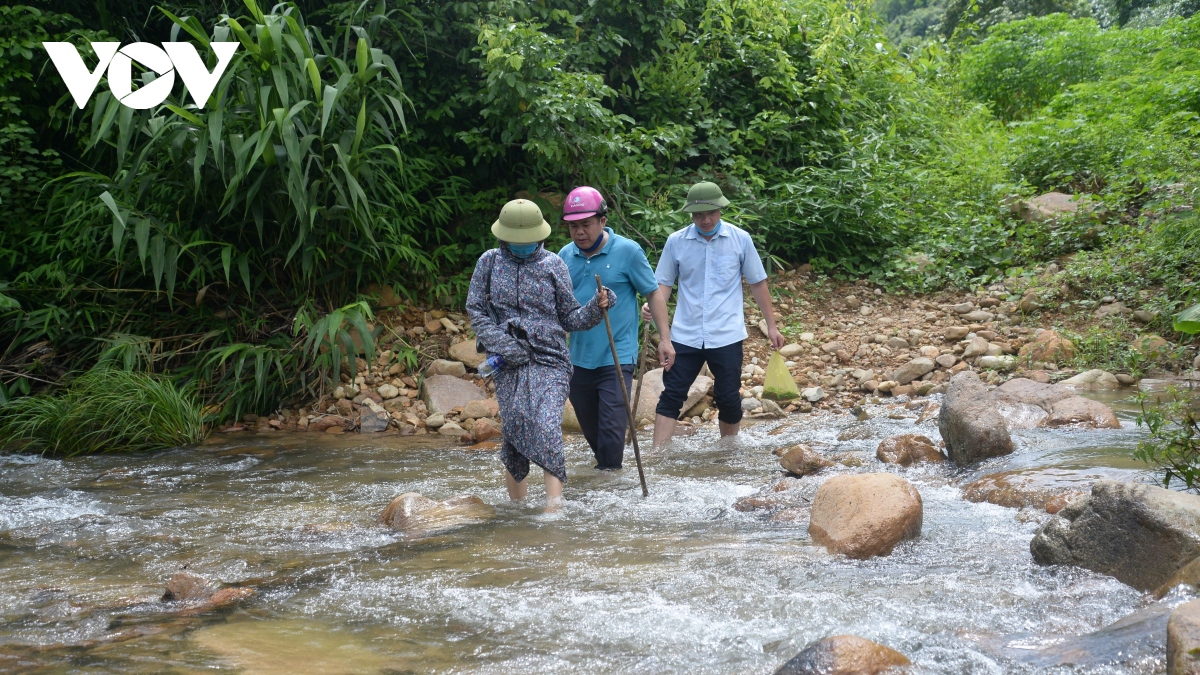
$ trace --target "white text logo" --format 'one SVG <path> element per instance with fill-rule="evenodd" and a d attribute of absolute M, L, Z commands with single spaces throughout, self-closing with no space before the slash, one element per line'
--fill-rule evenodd
<path fill-rule="evenodd" d="M 218 58 L 215 68 L 210 72 L 192 44 L 185 42 L 167 42 L 160 47 L 150 43 L 140 42 L 121 47 L 119 42 L 94 42 L 90 43 L 99 60 L 94 71 L 89 71 L 74 45 L 66 42 L 43 42 L 44 46 L 79 108 L 85 107 L 106 69 L 111 92 L 122 104 L 135 109 L 147 109 L 161 104 L 171 93 L 177 71 L 197 107 L 203 107 L 231 60 L 239 44 L 235 42 L 211 42 L 211 47 Z M 132 64 L 134 60 L 158 76 L 134 91 L 132 87 Z"/>

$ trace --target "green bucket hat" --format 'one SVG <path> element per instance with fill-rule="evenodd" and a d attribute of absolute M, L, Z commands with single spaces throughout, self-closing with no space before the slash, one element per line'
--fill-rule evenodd
<path fill-rule="evenodd" d="M 509 202 L 502 208 L 498 220 L 493 223 L 491 230 L 494 235 L 502 241 L 510 243 L 521 244 L 539 242 L 548 238 L 551 232 L 551 227 L 544 219 L 539 207 L 534 202 L 523 199 L 517 199 Z"/>
<path fill-rule="evenodd" d="M 689 189 L 686 202 L 680 211 L 687 212 L 702 212 L 714 210 L 728 206 L 730 202 L 723 194 L 719 186 L 711 182 L 700 182 L 695 184 Z"/>

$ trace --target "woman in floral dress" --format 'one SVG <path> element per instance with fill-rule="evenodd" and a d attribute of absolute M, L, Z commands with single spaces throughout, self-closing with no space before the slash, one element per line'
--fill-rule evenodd
<path fill-rule="evenodd" d="M 566 475 L 561 424 L 572 372 L 566 333 L 591 329 L 603 319 L 601 308 L 614 305 L 617 299 L 609 288 L 583 306 L 576 301 L 567 267 L 559 256 L 546 250 L 540 243 L 550 235 L 550 227 L 534 202 L 517 199 L 506 204 L 492 228 L 501 245 L 482 254 L 477 264 L 468 291 L 467 307 L 476 337 L 489 354 L 501 356 L 505 364 L 494 377 L 502 425 L 501 460 L 505 467 L 508 492 L 513 501 L 523 499 L 527 493 L 527 478 L 531 462 L 544 469 L 548 507 L 559 504 Z"/>

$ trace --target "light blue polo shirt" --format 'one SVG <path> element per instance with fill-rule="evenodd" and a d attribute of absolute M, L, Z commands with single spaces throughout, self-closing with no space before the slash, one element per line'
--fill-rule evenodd
<path fill-rule="evenodd" d="M 722 220 L 719 232 L 709 241 L 699 234 L 694 224 L 671 234 L 665 245 L 656 270 L 657 282 L 665 286 L 678 286 L 676 311 L 672 317 L 671 340 L 695 348 L 719 348 L 748 338 L 743 307 L 742 278 L 752 285 L 768 278 L 750 235 L 740 228 Z"/>
<path fill-rule="evenodd" d="M 596 295 L 595 275 L 599 274 L 604 285 L 614 291 L 619 300 L 609 311 L 615 344 L 622 364 L 636 364 L 638 355 L 638 317 L 640 306 L 636 299 L 636 294 L 648 295 L 659 287 L 643 249 L 630 239 L 615 234 L 611 228 L 605 227 L 609 239 L 603 247 L 589 258 L 583 255 L 573 242 L 564 247 L 559 254 L 566 264 L 570 273 L 576 299 L 584 305 Z M 591 330 L 571 333 L 569 345 L 573 366 L 591 369 L 614 365 L 605 326 L 602 322 Z"/>

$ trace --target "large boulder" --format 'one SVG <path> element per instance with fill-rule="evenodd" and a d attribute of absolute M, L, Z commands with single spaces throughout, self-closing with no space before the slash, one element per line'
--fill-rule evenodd
<path fill-rule="evenodd" d="M 907 384 L 934 370 L 937 367 L 932 359 L 925 357 L 918 357 L 901 366 L 893 372 L 891 379 L 902 385 Z"/>
<path fill-rule="evenodd" d="M 468 525 L 480 523 L 490 518 L 494 513 L 494 508 L 486 504 L 480 499 L 472 495 L 460 495 L 440 502 L 425 497 L 418 493 L 410 492 L 399 495 L 383 510 L 377 522 L 394 530 L 413 536 L 424 536 Z"/>
<path fill-rule="evenodd" d="M 639 426 L 655 419 L 655 411 L 664 388 L 663 383 L 663 368 L 657 368 L 644 373 L 639 402 L 636 413 L 637 422 Z M 683 414 L 694 406 L 705 396 L 711 392 L 713 385 L 713 379 L 705 375 L 698 375 L 691 385 L 686 399 L 679 413 Z M 630 395 L 635 397 L 638 387 L 638 383 L 635 379 Z"/>
<path fill-rule="evenodd" d="M 777 670 L 774 675 L 878 675 L 891 669 L 910 665 L 909 659 L 897 651 L 861 637 L 850 635 L 839 635 L 822 639 L 811 644 Z"/>
<path fill-rule="evenodd" d="M 476 343 L 473 339 L 454 343 L 449 349 L 449 354 L 451 358 L 462 363 L 468 368 L 475 369 L 487 358 L 487 354 L 482 354 L 476 351 Z"/>
<path fill-rule="evenodd" d="M 881 441 L 877 448 L 876 457 L 882 462 L 900 465 L 906 467 L 917 462 L 940 462 L 946 459 L 945 455 L 937 448 L 929 438 L 918 434 L 904 434 L 890 437 Z"/>
<path fill-rule="evenodd" d="M 1131 478 L 1133 471 L 1100 467 L 1085 469 L 1073 469 L 1051 467 L 1008 471 L 986 475 L 964 486 L 963 497 L 970 502 L 986 502 L 1009 508 L 1021 508 L 1029 506 L 1043 509 L 1050 513 L 1056 513 L 1066 506 L 1072 499 L 1089 493 L 1093 484 L 1098 480 Z"/>
<path fill-rule="evenodd" d="M 1043 330 L 1035 335 L 1035 339 L 1021 347 L 1018 353 L 1019 362 L 1027 364 L 1031 362 L 1050 362 L 1055 363 L 1073 358 L 1078 353 L 1075 345 L 1070 341 L 1060 336 L 1057 332 L 1050 330 Z"/>
<path fill-rule="evenodd" d="M 486 392 L 472 382 L 450 375 L 433 375 L 425 378 L 422 383 L 421 390 L 421 395 L 430 414 L 441 413 L 448 413 L 456 407 L 465 407 L 469 402 L 487 398 Z"/>
<path fill-rule="evenodd" d="M 1172 491 L 1148 485 L 1102 480 L 1094 484 L 1089 496 L 1074 500 L 1038 531 L 1030 545 L 1034 559 L 1041 564 L 1070 564 L 1111 575 L 1124 583 L 1144 591 L 1154 590 L 1172 578 L 1181 568 L 1200 555 L 1200 496 Z"/>
<path fill-rule="evenodd" d="M 797 476 L 803 476 L 815 473 L 826 467 L 830 466 L 834 463 L 806 445 L 797 445 L 784 451 L 779 460 L 783 469 Z"/>
<path fill-rule="evenodd" d="M 819 488 L 813 500 L 809 530 L 810 535 L 815 543 L 825 546 L 829 551 L 860 559 L 889 554 L 899 542 L 920 536 L 923 514 L 921 497 L 917 490 L 905 479 L 890 473 L 842 475 L 832 477 Z"/>
<path fill-rule="evenodd" d="M 582 429 L 572 403 L 568 400 L 565 405 L 562 418 L 561 427 L 564 433 L 582 433 Z"/>
<path fill-rule="evenodd" d="M 939 429 L 946 446 L 948 457 L 958 465 L 967 465 L 987 458 L 1011 454 L 1015 448 L 1006 426 L 1004 419 L 996 408 L 986 389 L 975 373 L 965 370 L 952 378 L 946 392 L 939 413 Z"/>
<path fill-rule="evenodd" d="M 1120 423 L 1112 409 L 1102 403 L 1081 397 L 1066 387 L 1036 382 L 1025 378 L 1015 378 L 1003 384 L 991 393 L 991 398 L 996 402 L 998 411 L 1008 422 L 1010 428 L 1024 428 L 1074 426 L 1093 428 L 1120 428 Z"/>
<path fill-rule="evenodd" d="M 1167 624 L 1167 675 L 1200 675 L 1200 600 L 1193 600 L 1177 607 L 1171 614 Z"/>
<path fill-rule="evenodd" d="M 1027 200 L 1019 200 L 1012 202 L 1009 208 L 1026 222 L 1035 222 L 1052 221 L 1075 214 L 1082 204 L 1086 211 L 1090 213 L 1096 208 L 1086 196 L 1070 195 L 1056 191 L 1052 191 Z"/>

